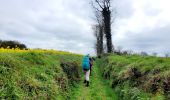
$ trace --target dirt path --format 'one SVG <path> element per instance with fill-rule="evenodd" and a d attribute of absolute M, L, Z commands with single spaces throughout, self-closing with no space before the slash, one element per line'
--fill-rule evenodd
<path fill-rule="evenodd" d="M 70 97 L 72 97 L 71 100 L 117 100 L 117 96 L 115 92 L 109 87 L 105 80 L 103 80 L 103 77 L 102 79 L 100 72 L 98 67 L 97 69 L 96 63 L 93 68 L 92 75 L 91 77 L 90 75 L 90 86 L 88 87 L 85 86 L 83 82 L 83 80 L 73 91 L 73 95 Z"/>

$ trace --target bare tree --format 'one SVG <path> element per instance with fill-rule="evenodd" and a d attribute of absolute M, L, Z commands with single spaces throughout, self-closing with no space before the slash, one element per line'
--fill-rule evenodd
<path fill-rule="evenodd" d="M 102 17 L 103 24 L 104 28 L 104 33 L 106 38 L 107 50 L 108 53 L 112 53 L 113 51 L 112 47 L 113 48 L 112 40 L 111 29 L 111 0 L 92 0 L 92 5 L 94 9 L 100 13 L 101 13 Z"/>
<path fill-rule="evenodd" d="M 94 25 L 93 29 L 95 38 L 96 38 L 95 48 L 97 56 L 101 56 L 103 53 L 104 52 L 103 47 L 103 30 L 102 26 L 98 25 Z"/>
<path fill-rule="evenodd" d="M 95 9 L 94 10 L 95 16 L 96 25 L 94 25 L 93 29 L 94 31 L 94 35 L 96 39 L 96 42 L 95 47 L 97 56 L 99 56 L 103 55 L 104 51 L 103 45 L 103 41 L 104 33 L 103 34 L 104 29 L 103 24 L 103 20 L 102 13 L 99 11 Z"/>

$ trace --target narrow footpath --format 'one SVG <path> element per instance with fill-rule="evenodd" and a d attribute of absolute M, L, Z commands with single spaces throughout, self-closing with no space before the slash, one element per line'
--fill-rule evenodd
<path fill-rule="evenodd" d="M 83 77 L 82 80 L 80 83 L 72 92 L 71 100 L 118 100 L 118 98 L 116 94 L 113 89 L 110 88 L 107 83 L 106 80 L 105 81 L 102 77 L 99 69 L 96 65 L 96 63 L 93 67 L 92 74 L 92 76 L 90 76 L 90 86 L 88 87 L 87 88 L 83 82 Z"/>

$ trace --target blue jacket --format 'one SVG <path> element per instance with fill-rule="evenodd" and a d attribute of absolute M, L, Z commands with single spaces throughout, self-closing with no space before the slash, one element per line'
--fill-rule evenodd
<path fill-rule="evenodd" d="M 84 56 L 83 59 L 82 64 L 82 68 L 85 69 L 90 69 L 90 64 L 89 61 L 90 63 L 89 58 L 88 56 Z"/>

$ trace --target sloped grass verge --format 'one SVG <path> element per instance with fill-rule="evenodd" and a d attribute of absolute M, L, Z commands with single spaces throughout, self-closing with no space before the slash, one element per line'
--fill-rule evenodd
<path fill-rule="evenodd" d="M 47 51 L 40 52 L 35 50 L 30 51 L 18 52 L 5 52 L 5 50 L 2 52 L 0 52 L 0 99 L 4 99 L 23 100 L 27 99 L 36 100 L 63 100 L 68 98 L 70 94 L 70 83 L 73 83 L 78 80 L 74 80 L 80 75 L 73 73 L 68 73 L 64 70 L 68 69 L 66 68 L 70 69 L 73 67 L 75 71 L 81 70 L 80 69 L 80 64 L 82 57 L 81 55 L 71 54 L 73 53 L 61 52 L 52 52 L 47 50 Z M 71 67 L 69 66 L 65 66 L 64 69 L 61 65 L 61 61 L 64 62 L 74 62 L 74 63 Z"/>
<path fill-rule="evenodd" d="M 152 56 L 145 57 L 134 55 L 133 56 L 127 55 L 123 56 L 115 55 L 111 55 L 102 58 L 97 61 L 100 68 L 101 69 L 103 78 L 110 80 L 110 87 L 112 87 L 119 95 L 119 99 L 122 100 L 166 100 L 170 99 L 170 94 L 169 96 L 170 90 L 170 59 L 168 58 L 154 57 L 150 57 Z"/>

